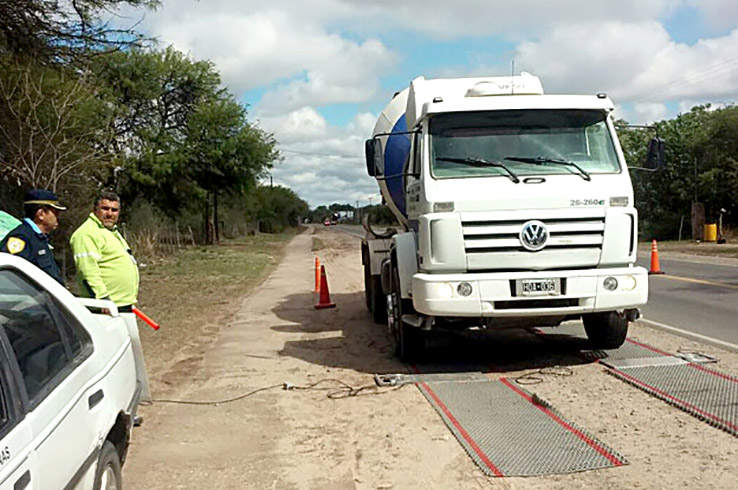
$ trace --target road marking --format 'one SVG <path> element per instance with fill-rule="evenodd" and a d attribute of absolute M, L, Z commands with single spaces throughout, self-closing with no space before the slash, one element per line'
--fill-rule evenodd
<path fill-rule="evenodd" d="M 721 348 L 734 352 L 738 352 L 738 345 L 689 331 L 678 328 L 668 325 L 643 318 L 640 318 L 638 321 L 643 323 L 656 329 L 661 330 L 680 336 L 693 340 L 699 341 Z"/>
<path fill-rule="evenodd" d="M 658 276 L 650 276 L 653 277 L 662 277 L 667 279 L 671 279 L 680 281 L 700 284 L 721 287 L 738 290 L 738 285 L 724 283 L 705 280 L 691 278 L 680 276 L 676 276 L 669 274 L 665 274 Z"/>

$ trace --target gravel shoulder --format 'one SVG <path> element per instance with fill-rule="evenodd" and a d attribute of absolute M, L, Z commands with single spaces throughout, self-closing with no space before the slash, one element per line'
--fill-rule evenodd
<path fill-rule="evenodd" d="M 372 373 L 407 373 L 407 367 L 395 359 L 383 327 L 373 323 L 364 305 L 359 240 L 354 237 L 319 228 L 297 236 L 286 246 L 284 259 L 264 283 L 247 295 L 235 295 L 222 306 L 199 301 L 196 287 L 177 301 L 195 303 L 204 313 L 216 308 L 207 341 L 187 363 L 171 362 L 180 356 L 178 345 L 145 350 L 150 366 L 167 366 L 151 385 L 156 400 L 222 401 L 253 393 L 237 401 L 207 405 L 189 405 L 159 402 L 142 410 L 146 423 L 134 431 L 134 441 L 123 473 L 127 488 L 188 489 L 208 488 L 237 489 L 433 489 L 670 488 L 733 488 L 738 470 L 738 439 L 606 374 L 600 364 L 586 363 L 567 352 L 531 350 L 524 341 L 493 336 L 483 339 L 468 336 L 437 339 L 434 351 L 441 370 L 465 361 L 482 366 L 489 377 L 515 377 L 548 365 L 566 365 L 574 372 L 571 376 L 546 376 L 541 383 L 526 387 L 551 403 L 561 413 L 627 457 L 631 464 L 618 468 L 535 478 L 491 478 L 483 476 L 415 386 L 385 391 L 367 389 L 352 397 L 338 389 L 373 385 Z M 673 353 L 681 349 L 700 350 L 721 359 L 715 368 L 738 376 L 738 355 L 636 324 L 631 331 L 631 338 Z M 326 268 L 335 309 L 315 310 L 313 263 L 316 253 Z M 324 248 L 313 253 L 313 232 Z M 202 327 L 199 323 L 182 322 L 194 330 Z M 302 389 L 281 390 L 284 382 Z M 188 335 L 189 341 L 196 343 L 198 335 Z"/>

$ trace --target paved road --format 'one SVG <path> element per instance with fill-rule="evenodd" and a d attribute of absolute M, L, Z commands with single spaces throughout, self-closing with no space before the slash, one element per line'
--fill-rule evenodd
<path fill-rule="evenodd" d="M 665 275 L 651 275 L 649 301 L 643 309 L 644 318 L 650 320 L 734 344 L 738 344 L 738 265 L 700 263 L 681 260 L 660 259 L 660 266 Z M 642 257 L 638 263 L 648 268 L 648 258 Z"/>

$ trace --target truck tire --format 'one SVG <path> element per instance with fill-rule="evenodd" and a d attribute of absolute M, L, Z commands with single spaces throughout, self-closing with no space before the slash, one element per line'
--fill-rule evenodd
<path fill-rule="evenodd" d="M 395 354 L 399 359 L 405 362 L 414 362 L 422 359 L 425 353 L 427 341 L 427 333 L 419 328 L 407 324 L 402 321 L 402 314 L 411 313 L 414 311 L 411 301 L 401 299 L 399 276 L 397 266 L 392 266 L 391 287 L 390 297 L 387 302 L 388 306 L 388 324 L 391 337 L 393 341 Z"/>
<path fill-rule="evenodd" d="M 372 308 L 373 302 L 372 293 L 373 295 L 371 280 L 372 278 L 369 264 L 365 263 L 363 266 L 364 278 L 364 282 L 365 302 L 368 309 L 371 313 L 373 311 Z"/>
<path fill-rule="evenodd" d="M 371 276 L 370 283 L 371 298 L 372 302 L 370 309 L 371 310 L 374 321 L 379 324 L 387 324 L 387 298 L 382 289 L 381 280 L 381 276 Z"/>
<path fill-rule="evenodd" d="M 119 457 L 114 445 L 110 441 L 106 440 L 102 447 L 97 466 L 94 483 L 93 490 L 122 490 L 122 480 L 121 465 Z"/>
<path fill-rule="evenodd" d="M 614 311 L 597 313 L 582 316 L 585 330 L 591 346 L 595 349 L 615 349 L 621 346 L 625 341 L 628 329 L 628 321 L 624 313 Z"/>

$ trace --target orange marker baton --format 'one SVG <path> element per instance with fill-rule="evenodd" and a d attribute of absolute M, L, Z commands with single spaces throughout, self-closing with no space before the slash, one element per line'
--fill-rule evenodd
<path fill-rule="evenodd" d="M 159 330 L 160 325 L 146 315 L 139 309 L 133 305 L 132 309 L 133 313 L 155 330 Z"/>

